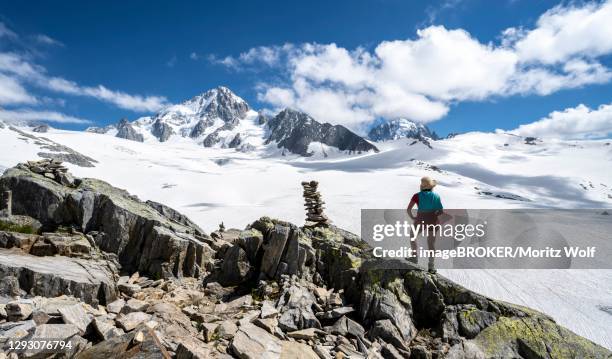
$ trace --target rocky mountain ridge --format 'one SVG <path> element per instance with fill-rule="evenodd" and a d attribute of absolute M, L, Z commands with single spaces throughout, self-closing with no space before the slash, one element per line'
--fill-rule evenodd
<path fill-rule="evenodd" d="M 39 164 L 32 161 L 7 170 L 0 179 L 0 190 L 12 192 L 12 204 L 0 227 L 0 344 L 4 349 L 8 339 L 20 338 L 30 340 L 48 337 L 71 341 L 73 347 L 58 357 L 96 358 L 109 357 L 138 358 L 297 358 L 608 358 L 612 353 L 556 324 L 551 318 L 532 310 L 487 298 L 407 262 L 392 270 L 371 256 L 368 246 L 357 236 L 332 225 L 300 226 L 262 216 L 242 230 L 221 228 L 208 236 L 184 215 L 159 203 L 144 202 L 102 181 L 78 177 L 66 184 L 30 170 Z M 42 349 L 30 350 L 27 357 L 52 357 Z"/>
<path fill-rule="evenodd" d="M 267 143 L 276 142 L 279 148 L 284 148 L 291 152 L 304 156 L 308 156 L 312 155 L 312 150 L 310 146 L 313 144 L 321 144 L 336 148 L 341 151 L 347 151 L 349 154 L 366 152 L 370 151 L 379 152 L 375 146 L 349 130 L 345 127 L 340 125 L 332 125 L 328 123 L 321 124 L 308 115 L 304 113 L 290 109 L 285 109 L 267 122 L 269 130 L 269 136 L 266 141 Z"/>
<path fill-rule="evenodd" d="M 376 142 L 381 141 L 397 140 L 403 138 L 412 138 L 416 139 L 423 138 L 427 138 L 433 140 L 437 140 L 441 138 L 433 131 L 430 130 L 426 125 L 405 119 L 397 119 L 395 120 L 385 121 L 370 129 L 368 133 L 368 139 Z"/>
<path fill-rule="evenodd" d="M 299 113 L 299 118 L 309 117 L 310 121 L 292 122 L 296 117 L 284 116 L 288 113 L 297 113 L 297 111 L 286 109 L 272 118 L 252 110 L 248 104 L 226 87 L 217 87 L 182 103 L 165 108 L 153 116 L 144 117 L 131 122 L 122 119 L 118 124 L 104 127 L 90 127 L 85 131 L 101 134 L 107 134 L 130 140 L 142 142 L 148 139 L 163 142 L 176 138 L 190 138 L 198 144 L 207 147 L 234 148 L 239 151 L 248 152 L 274 142 L 289 153 L 305 156 L 309 156 L 308 146 L 312 143 L 321 143 L 348 153 L 359 153 L 365 151 L 375 150 L 375 146 L 343 126 L 320 123 L 303 113 Z"/>

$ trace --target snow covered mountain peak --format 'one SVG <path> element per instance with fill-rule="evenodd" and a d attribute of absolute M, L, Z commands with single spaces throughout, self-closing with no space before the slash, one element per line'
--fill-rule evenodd
<path fill-rule="evenodd" d="M 101 128 L 95 127 L 87 129 L 88 132 L 111 135 L 138 142 L 191 142 L 204 147 L 223 148 L 232 148 L 242 152 L 251 152 L 255 150 L 263 150 L 271 146 L 278 148 L 284 154 L 286 149 L 293 154 L 310 157 L 318 153 L 327 158 L 331 153 L 344 154 L 352 154 L 378 150 L 375 146 L 345 127 L 317 121 L 305 113 L 290 109 L 285 109 L 272 118 L 251 109 L 247 102 L 225 87 L 220 86 L 205 92 L 181 103 L 166 107 L 153 116 L 143 117 L 133 122 L 122 120 L 116 124 Z M 272 149 L 272 154 L 279 151 Z"/>
<path fill-rule="evenodd" d="M 200 118 L 219 118 L 226 122 L 230 122 L 236 119 L 242 119 L 250 109 L 246 101 L 235 94 L 227 87 L 220 86 L 216 88 L 211 89 L 180 104 L 167 107 L 159 113 L 156 117 L 167 117 L 168 114 L 188 114 Z"/>
<path fill-rule="evenodd" d="M 380 124 L 372 128 L 368 134 L 368 138 L 373 141 L 382 141 L 395 140 L 403 138 L 419 138 L 426 137 L 437 141 L 438 137 L 437 134 L 429 129 L 426 125 L 406 119 L 395 119 Z"/>

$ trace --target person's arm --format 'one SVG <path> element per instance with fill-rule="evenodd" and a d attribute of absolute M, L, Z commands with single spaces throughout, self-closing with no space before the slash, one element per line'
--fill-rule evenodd
<path fill-rule="evenodd" d="M 416 193 L 411 199 L 409 203 L 407 208 L 407 212 L 410 218 L 411 218 L 414 220 L 416 220 L 416 216 L 413 215 L 412 211 L 415 205 L 418 205 L 418 196 Z"/>

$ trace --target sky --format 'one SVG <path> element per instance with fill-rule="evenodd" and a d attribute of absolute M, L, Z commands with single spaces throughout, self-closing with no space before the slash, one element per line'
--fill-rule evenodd
<path fill-rule="evenodd" d="M 569 138 L 595 138 L 612 136 L 612 1 L 573 2 L 510 0 L 489 1 L 465 0 L 417 1 L 388 0 L 348 1 L 167 1 L 0 1 L 0 120 L 48 120 L 55 127 L 77 129 L 114 123 L 124 117 L 134 120 L 220 85 L 227 86 L 258 110 L 276 111 L 289 106 L 303 111 L 320 121 L 343 125 L 364 134 L 371 124 L 382 119 L 406 118 L 425 123 L 443 136 L 451 132 L 510 130 L 517 134 Z"/>

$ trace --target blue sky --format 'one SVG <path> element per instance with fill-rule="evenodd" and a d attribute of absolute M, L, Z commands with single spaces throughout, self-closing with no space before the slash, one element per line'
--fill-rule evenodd
<path fill-rule="evenodd" d="M 496 86 L 479 86 L 467 78 L 439 86 L 432 86 L 441 80 L 423 75 L 418 86 L 409 83 L 419 71 L 414 68 L 396 80 L 392 70 L 404 71 L 401 62 L 388 67 L 386 74 L 392 81 L 383 80 L 376 62 L 393 61 L 375 57 L 383 42 L 400 42 L 386 55 L 392 59 L 401 58 L 392 51 L 413 51 L 411 63 L 436 63 L 426 58 L 428 51 L 415 51 L 419 38 L 424 44 L 428 35 L 418 35 L 416 30 L 431 29 L 431 39 L 452 39 L 456 35 L 469 46 L 477 42 L 488 53 L 487 46 L 491 46 L 491 61 L 473 66 L 506 69 L 506 57 L 518 54 L 519 50 L 503 52 L 502 46 L 512 47 L 529 36 L 525 33 L 547 25 L 536 22 L 542 15 L 558 6 L 560 17 L 570 18 L 564 11 L 603 12 L 604 2 L 506 1 L 449 0 L 424 2 L 392 0 L 351 1 L 259 1 L 187 2 L 137 1 L 124 2 L 100 1 L 25 2 L 2 0 L 0 6 L 0 52 L 13 56 L 0 73 L 0 84 L 9 90 L 17 86 L 23 90 L 21 99 L 9 97 L 0 106 L 6 111 L 54 112 L 68 118 L 86 119 L 97 125 L 113 123 L 122 117 L 133 119 L 152 113 L 162 104 L 179 102 L 218 85 L 228 86 L 255 108 L 275 109 L 288 105 L 310 112 L 319 120 L 340 123 L 356 129 L 364 129 L 371 120 L 382 117 L 410 117 L 424 121 L 441 134 L 474 130 L 512 129 L 548 116 L 552 112 L 584 104 L 594 111 L 600 106 L 611 104 L 612 84 L 607 68 L 612 65 L 609 48 L 598 46 L 572 49 L 552 48 L 561 54 L 551 60 L 529 47 L 518 55 L 523 76 L 528 69 L 546 70 L 552 75 L 574 76 L 560 85 L 557 80 L 535 85 L 516 74 L 500 80 L 495 73 L 476 73 L 482 79 L 501 82 Z M 345 77 L 329 76 L 322 78 L 316 72 L 336 61 L 341 65 L 347 54 L 354 62 Z M 589 67 L 577 77 L 562 68 L 581 60 Z M 34 67 L 39 75 L 25 75 L 7 66 Z M 54 123 L 58 127 L 81 129 L 88 124 Z M 302 71 L 306 60 L 318 61 L 314 70 Z M 518 40 L 502 32 L 509 27 L 519 30 Z M 269 62 L 261 61 L 264 49 L 275 58 Z M 464 51 L 460 48 L 443 55 L 449 58 Z M 605 137 L 609 126 L 593 130 Z M 395 85 L 403 88 L 402 97 L 393 93 Z M 49 86 L 49 78 L 66 81 Z M 362 79 L 353 81 L 353 75 L 362 72 Z M 450 32 L 461 28 L 466 36 Z M 515 41 L 515 45 L 503 45 L 503 41 Z M 304 44 L 316 45 L 320 48 L 306 48 Z M 374 88 L 368 95 L 362 91 Z M 576 81 L 585 83 L 576 88 Z M 588 31 L 581 36 L 593 36 Z"/>

